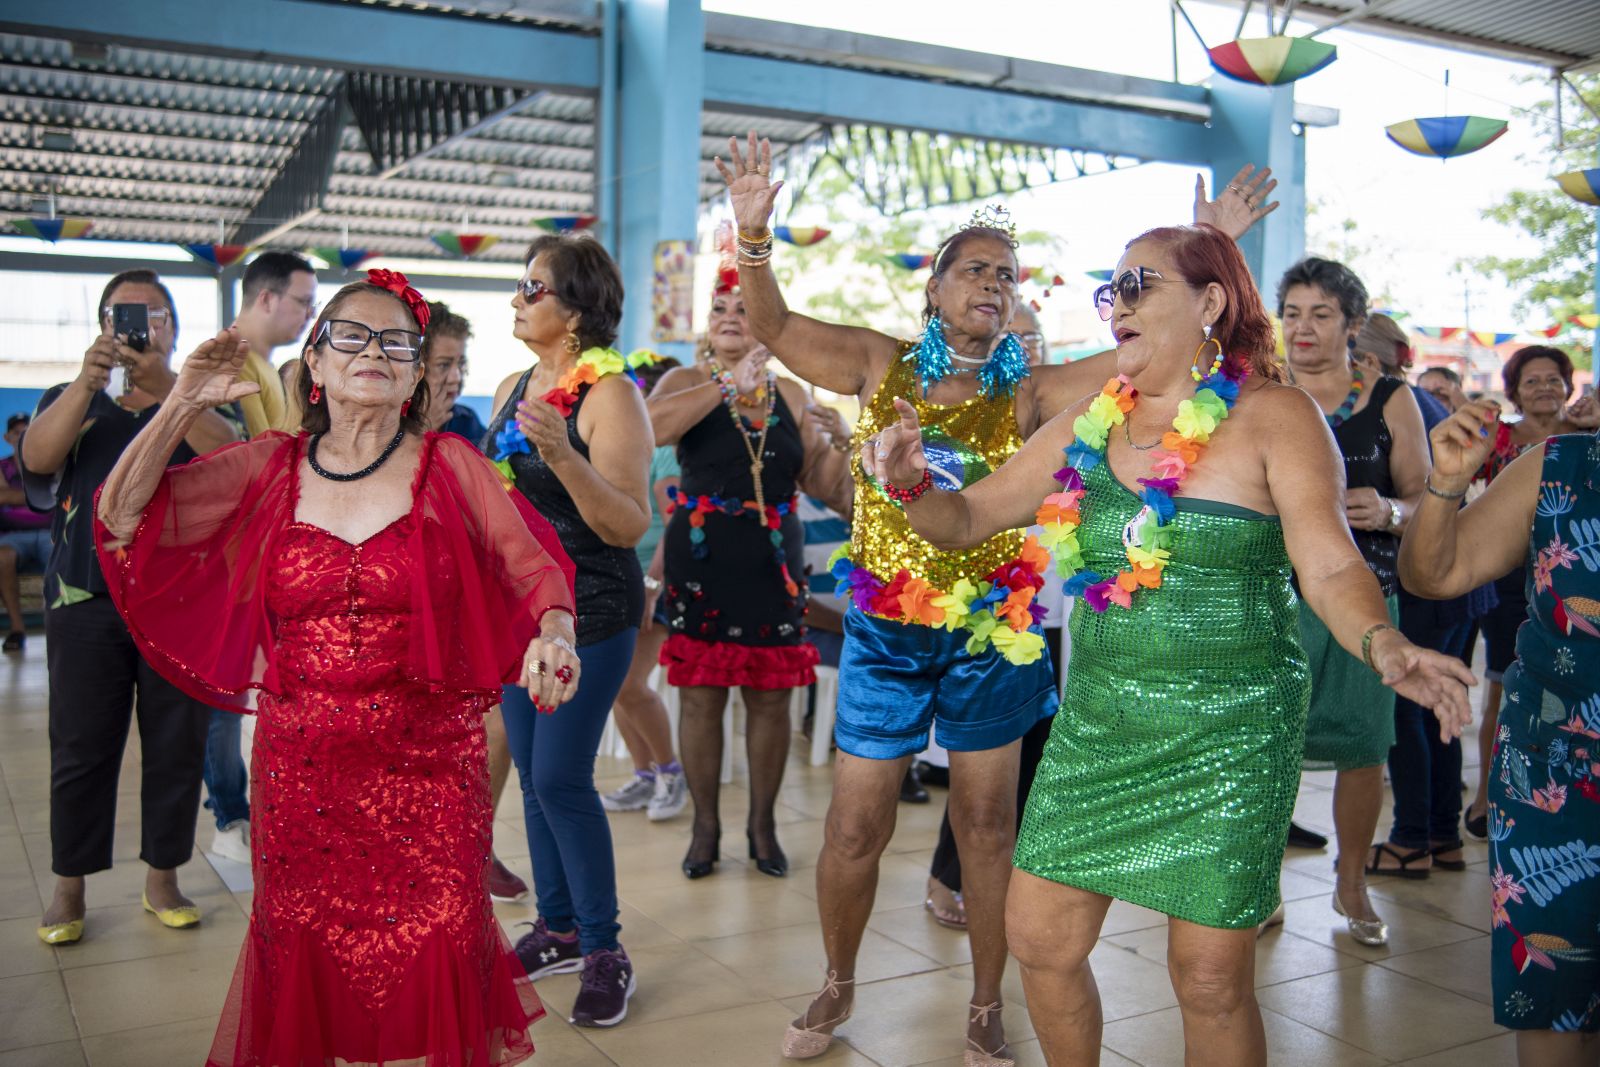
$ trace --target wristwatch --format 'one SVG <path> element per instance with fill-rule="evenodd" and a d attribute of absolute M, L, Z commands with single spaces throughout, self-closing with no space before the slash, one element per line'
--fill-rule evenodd
<path fill-rule="evenodd" d="M 1403 522 L 1403 514 L 1399 500 L 1391 498 L 1385 498 L 1390 514 L 1389 521 L 1386 529 L 1392 532 L 1398 530 Z"/>
<path fill-rule="evenodd" d="M 646 590 L 653 592 L 659 591 L 662 584 L 660 580 L 651 575 L 646 574 L 643 579 L 643 583 Z"/>

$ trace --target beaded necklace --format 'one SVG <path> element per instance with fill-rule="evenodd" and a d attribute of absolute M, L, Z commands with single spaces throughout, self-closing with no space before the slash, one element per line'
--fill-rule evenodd
<path fill-rule="evenodd" d="M 1324 416 L 1330 428 L 1336 428 L 1350 417 L 1364 387 L 1363 376 L 1358 368 L 1351 367 L 1352 383 L 1349 393 L 1341 405 L 1332 413 Z"/>
<path fill-rule="evenodd" d="M 383 466 L 404 439 L 405 431 L 402 427 L 374 461 L 357 471 L 341 473 L 327 471 L 317 462 L 318 446 L 324 435 L 319 433 L 310 438 L 307 453 L 308 462 L 314 473 L 325 479 L 340 482 L 349 482 L 369 476 Z"/>
<path fill-rule="evenodd" d="M 749 459 L 757 510 L 765 512 L 765 501 L 762 480 L 765 446 L 770 429 L 774 422 L 777 391 L 775 375 L 769 370 L 763 391 L 765 395 L 765 409 L 759 423 L 741 416 L 737 409 L 740 398 L 731 373 L 721 368 L 714 368 L 713 374 L 718 384 L 723 405 L 728 412 Z M 752 435 L 756 438 L 752 444 Z"/>
<path fill-rule="evenodd" d="M 1111 379 L 1073 424 L 1075 439 L 1065 450 L 1068 465 L 1055 474 L 1061 490 L 1046 497 L 1035 518 L 1043 530 L 1039 544 L 1054 551 L 1059 575 L 1065 579 L 1064 592 L 1070 597 L 1082 596 L 1096 612 L 1104 612 L 1111 603 L 1129 609 L 1135 590 L 1160 588 L 1163 571 L 1171 556 L 1171 521 L 1176 511 L 1172 498 L 1217 428 L 1226 420 L 1239 395 L 1239 383 L 1248 371 L 1224 369 L 1204 377 L 1192 398 L 1181 401 L 1170 431 L 1162 437 L 1163 450 L 1155 454 L 1151 477 L 1140 478 L 1142 508 L 1124 529 L 1123 539 L 1128 568 L 1108 579 L 1089 569 L 1082 555 L 1080 503 L 1087 491 L 1081 474 L 1106 461 L 1109 431 L 1133 410 L 1137 396 L 1124 375 Z"/>

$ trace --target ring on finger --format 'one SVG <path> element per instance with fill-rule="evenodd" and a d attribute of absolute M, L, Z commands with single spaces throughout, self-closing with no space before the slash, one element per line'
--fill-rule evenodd
<path fill-rule="evenodd" d="M 564 685 L 572 682 L 574 675 L 572 668 L 568 665 L 563 665 L 557 669 L 554 673 L 555 678 Z"/>
<path fill-rule="evenodd" d="M 545 661 L 536 659 L 529 661 L 527 665 L 529 673 L 533 675 L 542 675 L 546 673 L 548 666 Z"/>

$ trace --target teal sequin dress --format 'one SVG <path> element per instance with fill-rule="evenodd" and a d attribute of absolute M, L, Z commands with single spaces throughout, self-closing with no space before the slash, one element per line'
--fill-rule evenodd
<path fill-rule="evenodd" d="M 1527 564 L 1527 619 L 1516 635 L 1517 659 L 1506 673 L 1490 779 L 1491 972 L 1496 1023 L 1513 1029 L 1600 1032 L 1600 440 L 1593 434 L 1571 434 L 1547 439 Z"/>
<path fill-rule="evenodd" d="M 1278 873 L 1299 781 L 1310 677 L 1298 637 L 1290 568 L 1279 519 L 1219 502 L 1177 496 L 1172 554 L 1159 589 L 1136 593 L 1130 610 L 1113 606 L 1101 614 L 1079 603 L 1071 615 L 1072 654 L 1064 697 L 1026 808 L 1014 859 L 1020 870 L 1212 927 L 1247 928 L 1266 919 L 1278 903 Z M 1086 495 L 1080 506 L 1085 561 L 1092 570 L 1108 575 L 1123 568 L 1122 531 L 1143 505 L 1101 463 L 1084 475 Z"/>

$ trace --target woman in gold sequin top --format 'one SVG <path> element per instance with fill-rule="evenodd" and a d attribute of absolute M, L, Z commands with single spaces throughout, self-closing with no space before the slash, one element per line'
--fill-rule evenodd
<path fill-rule="evenodd" d="M 897 799 L 905 768 L 933 730 L 951 759 L 950 819 L 961 853 L 974 987 L 966 1029 L 966 1062 L 981 1067 L 1012 1064 L 1002 1025 L 1000 983 L 1006 963 L 1005 896 L 1014 837 L 1020 738 L 1054 707 L 1055 685 L 1033 600 L 1048 553 L 1006 528 L 955 553 L 933 546 L 909 528 L 898 500 L 857 463 L 852 541 L 831 566 L 853 604 L 846 617 L 835 734 L 840 752 L 818 873 L 818 896 L 828 968 L 826 985 L 786 1033 L 783 1052 L 793 1059 L 820 1055 L 852 1010 L 856 956 L 873 903 L 878 861 L 893 831 Z M 770 179 L 771 147 L 751 134 L 746 152 L 730 139 L 731 166 L 720 163 L 739 228 L 739 280 L 755 337 L 797 376 L 823 389 L 858 396 L 863 412 L 854 437 L 859 444 L 896 421 L 895 399 L 908 398 L 929 430 L 932 476 L 939 487 L 958 491 L 1002 465 L 1034 431 L 1111 374 L 1112 356 L 1032 369 L 1019 339 L 1005 329 L 1018 300 L 1015 239 L 1007 217 L 985 213 L 941 243 L 932 263 L 921 339 L 903 341 L 871 329 L 826 324 L 788 310 L 766 263 L 772 252 L 768 223 L 778 186 Z M 1272 186 L 1246 168 L 1215 203 L 1197 195 L 1196 214 L 1238 235 L 1268 209 L 1257 208 Z"/>

